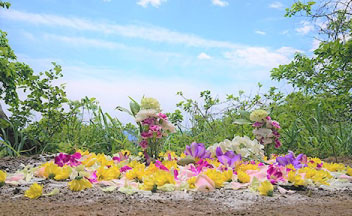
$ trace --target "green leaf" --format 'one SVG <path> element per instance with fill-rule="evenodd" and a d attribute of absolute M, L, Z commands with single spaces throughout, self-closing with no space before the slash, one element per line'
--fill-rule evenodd
<path fill-rule="evenodd" d="M 232 123 L 240 125 L 252 124 L 253 123 L 245 119 L 237 119 Z"/>
<path fill-rule="evenodd" d="M 134 115 L 127 109 L 123 107 L 119 106 L 116 106 L 118 107 L 114 108 L 122 112 L 125 112 L 131 115 L 132 116 Z"/>
<path fill-rule="evenodd" d="M 260 186 L 260 181 L 255 177 L 253 177 L 251 185 L 249 187 L 250 190 L 254 192 L 258 191 L 258 187 Z"/>
<path fill-rule="evenodd" d="M 100 189 L 104 192 L 114 192 L 112 191 L 116 190 L 117 186 L 113 185 L 114 186 L 110 186 L 103 188 Z"/>
<path fill-rule="evenodd" d="M 139 191 L 137 189 L 132 187 L 133 186 L 124 186 L 126 187 L 122 187 L 118 189 L 119 192 L 124 193 L 130 195 L 135 193 Z"/>
<path fill-rule="evenodd" d="M 46 194 L 43 195 L 45 196 L 53 196 L 59 194 L 60 190 L 58 188 L 54 188 L 50 193 Z"/>
<path fill-rule="evenodd" d="M 250 118 L 250 112 L 242 110 L 239 110 L 240 116 L 244 119 L 245 119 L 249 120 Z"/>

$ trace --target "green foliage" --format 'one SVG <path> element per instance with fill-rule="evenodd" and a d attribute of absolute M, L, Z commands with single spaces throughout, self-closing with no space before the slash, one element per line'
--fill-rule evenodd
<path fill-rule="evenodd" d="M 4 8 L 9 9 L 11 5 L 11 3 L 2 1 L 0 1 L 0 7 Z"/>
<path fill-rule="evenodd" d="M 297 1 L 290 7 L 292 8 L 286 8 L 286 12 L 285 16 L 287 17 L 291 17 L 295 15 L 299 12 L 303 12 L 307 15 L 311 15 L 312 6 L 317 2 L 311 1 L 310 1 L 306 3 L 300 2 L 302 1 Z"/>

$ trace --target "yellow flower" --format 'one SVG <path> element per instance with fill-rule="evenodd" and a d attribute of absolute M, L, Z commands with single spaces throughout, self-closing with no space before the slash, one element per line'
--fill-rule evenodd
<path fill-rule="evenodd" d="M 100 165 L 105 167 L 106 166 L 112 166 L 114 165 L 114 161 L 112 160 L 108 160 L 106 156 L 103 154 L 101 153 L 96 156 L 97 161 L 101 164 Z"/>
<path fill-rule="evenodd" d="M 169 172 L 160 170 L 161 171 L 157 171 L 154 175 L 155 183 L 158 187 L 162 186 L 166 184 L 175 184 L 174 176 Z"/>
<path fill-rule="evenodd" d="M 114 166 L 109 167 L 111 168 L 106 168 L 102 166 L 97 169 L 97 173 L 96 174 L 99 181 L 109 181 L 115 179 L 116 179 L 120 176 L 120 172 L 118 167 Z"/>
<path fill-rule="evenodd" d="M 223 185 L 225 181 L 225 180 L 222 174 L 218 171 L 214 169 L 209 169 L 204 172 L 205 176 L 206 175 L 215 183 L 215 187 L 218 188 L 224 187 L 223 186 Z"/>
<path fill-rule="evenodd" d="M 52 163 L 49 163 L 45 168 L 44 172 L 44 176 L 45 178 L 54 179 L 56 175 L 60 173 L 60 169 L 59 168 L 56 164 Z"/>
<path fill-rule="evenodd" d="M 0 187 L 4 185 L 6 178 L 7 175 L 6 172 L 5 172 L 1 170 L 0 171 Z"/>
<path fill-rule="evenodd" d="M 238 180 L 242 183 L 249 183 L 250 181 L 250 177 L 247 173 L 242 171 L 238 171 L 237 174 Z"/>
<path fill-rule="evenodd" d="M 182 152 L 180 156 L 180 158 L 185 158 L 187 156 Z"/>
<path fill-rule="evenodd" d="M 288 175 L 288 181 L 294 184 L 294 186 L 299 187 L 297 186 L 305 185 L 305 181 L 303 179 L 300 175 L 296 175 L 296 173 L 292 171 L 290 171 Z"/>
<path fill-rule="evenodd" d="M 295 165 L 290 164 L 285 166 L 287 167 L 285 168 L 287 168 L 293 171 L 296 171 L 295 167 L 293 166 Z"/>
<path fill-rule="evenodd" d="M 31 185 L 29 189 L 25 191 L 25 196 L 31 199 L 35 199 L 41 196 L 43 191 L 43 186 L 36 183 L 35 183 Z"/>
<path fill-rule="evenodd" d="M 226 170 L 228 171 L 224 171 L 222 174 L 224 181 L 229 182 L 233 181 L 232 180 L 233 175 L 233 171 L 231 170 Z"/>
<path fill-rule="evenodd" d="M 154 189 L 155 191 L 156 189 L 156 184 L 155 184 L 153 176 L 149 176 L 149 177 L 144 178 L 143 185 L 141 187 L 142 190 L 151 191 Z"/>
<path fill-rule="evenodd" d="M 259 170 L 258 165 L 256 164 L 241 164 L 241 165 L 236 167 L 236 171 L 240 171 L 244 172 L 248 170 Z"/>
<path fill-rule="evenodd" d="M 265 119 L 268 115 L 268 112 L 264 110 L 259 109 L 254 111 L 250 114 L 250 120 L 252 121 L 259 122 L 264 120 L 264 117 Z"/>
<path fill-rule="evenodd" d="M 351 167 L 347 167 L 346 173 L 348 174 L 346 175 L 352 176 L 352 168 Z"/>
<path fill-rule="evenodd" d="M 332 178 L 332 174 L 331 176 L 330 172 L 323 170 L 317 170 L 314 168 L 309 167 L 306 167 L 299 169 L 298 173 L 305 173 L 305 179 L 310 179 L 312 180 L 314 184 L 321 185 L 329 185 L 329 183 L 327 181 Z"/>
<path fill-rule="evenodd" d="M 86 167 L 90 167 L 92 166 L 97 162 L 96 155 L 95 153 L 92 153 L 89 157 L 82 161 L 82 165 L 84 165 Z"/>
<path fill-rule="evenodd" d="M 132 168 L 138 167 L 144 169 L 145 167 L 145 165 L 140 163 L 141 162 L 139 162 L 135 160 L 132 161 L 127 165 Z"/>
<path fill-rule="evenodd" d="M 82 156 L 89 155 L 89 151 L 88 150 L 84 151 L 80 150 L 82 149 L 77 149 L 76 152 L 80 153 Z"/>
<path fill-rule="evenodd" d="M 92 186 L 92 185 L 88 180 L 83 178 L 84 177 L 75 177 L 77 178 L 68 183 L 69 187 L 70 190 L 73 191 L 80 191 L 85 189 L 93 187 Z"/>
<path fill-rule="evenodd" d="M 323 168 L 324 168 L 330 171 L 331 172 L 335 172 L 344 171 L 345 169 L 345 165 L 341 163 L 325 163 L 323 164 Z"/>
<path fill-rule="evenodd" d="M 177 161 L 173 160 L 174 161 L 163 161 L 162 164 L 167 168 L 170 170 L 173 168 L 176 169 L 178 169 Z"/>
<path fill-rule="evenodd" d="M 154 165 L 156 164 L 152 163 L 145 169 L 145 175 L 151 175 L 159 170 L 159 168 Z"/>
<path fill-rule="evenodd" d="M 130 151 L 128 150 L 122 150 L 119 152 L 123 154 L 121 155 L 128 156 L 130 155 Z"/>
<path fill-rule="evenodd" d="M 72 171 L 72 168 L 68 166 L 64 166 L 64 167 L 59 168 L 59 170 L 55 175 L 54 179 L 60 181 L 58 180 L 63 180 L 68 179 Z"/>
<path fill-rule="evenodd" d="M 261 195 L 266 196 L 273 196 L 273 185 L 267 180 L 266 180 L 262 182 L 258 188 L 259 191 Z"/>
<path fill-rule="evenodd" d="M 208 158 L 204 160 L 208 161 L 207 162 L 215 167 L 218 167 L 222 164 L 217 160 L 212 159 Z"/>
<path fill-rule="evenodd" d="M 142 181 L 145 174 L 144 170 L 144 166 L 138 166 L 140 167 L 136 167 L 131 170 L 129 170 L 126 174 L 126 178 L 130 180 L 136 180 L 141 182 Z"/>
<path fill-rule="evenodd" d="M 194 176 L 194 177 L 189 178 L 187 181 L 188 184 L 190 189 L 194 189 L 196 187 L 195 183 L 197 179 L 198 178 Z"/>

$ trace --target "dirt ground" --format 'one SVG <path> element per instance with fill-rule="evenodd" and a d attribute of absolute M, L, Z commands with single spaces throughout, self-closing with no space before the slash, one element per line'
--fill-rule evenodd
<path fill-rule="evenodd" d="M 352 215 L 352 192 L 351 188 L 335 191 L 332 190 L 312 188 L 307 191 L 298 191 L 294 194 L 288 195 L 281 194 L 276 191 L 273 197 L 263 197 L 248 190 L 227 190 L 223 189 L 208 193 L 194 192 L 181 192 L 183 191 L 169 193 L 165 192 L 155 193 L 136 193 L 132 195 L 127 195 L 117 191 L 117 190 L 110 193 L 103 192 L 100 188 L 96 187 L 84 191 L 76 192 L 72 192 L 68 190 L 66 183 L 58 184 L 49 180 L 45 180 L 39 183 L 44 184 L 45 192 L 48 193 L 55 187 L 60 189 L 60 194 L 49 197 L 41 197 L 36 200 L 29 200 L 23 196 L 25 188 L 29 186 L 16 186 L 6 185 L 0 189 L 0 215 L 19 215 L 23 216 L 28 215 L 123 215 L 179 215 L 183 216 L 192 215 L 297 215 L 333 215 L 337 216 L 342 215 Z M 17 169 L 21 163 L 29 164 L 30 163 L 34 164 L 38 161 L 48 159 L 38 156 L 28 158 L 23 157 L 18 159 L 6 158 L 0 158 L 0 169 L 7 170 L 12 172 Z"/>

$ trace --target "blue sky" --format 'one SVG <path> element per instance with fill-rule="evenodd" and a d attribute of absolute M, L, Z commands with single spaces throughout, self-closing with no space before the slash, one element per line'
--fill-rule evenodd
<path fill-rule="evenodd" d="M 208 89 L 221 98 L 228 94 L 236 94 L 241 88 L 249 93 L 255 91 L 258 82 L 263 83 L 266 89 L 273 85 L 284 87 L 284 83 L 275 83 L 270 80 L 270 69 L 279 65 L 287 63 L 292 59 L 294 53 L 298 51 L 309 55 L 317 43 L 312 36 L 313 26 L 308 22 L 300 18 L 284 18 L 285 9 L 294 1 L 249 0 L 243 1 L 235 0 L 92 0 L 12 0 L 10 10 L 0 10 L 0 28 L 8 33 L 8 38 L 20 61 L 26 62 L 37 71 L 49 70 L 52 60 L 62 65 L 64 77 L 61 82 L 66 83 L 68 96 L 72 99 L 79 99 L 85 96 L 96 97 L 104 109 L 110 112 L 118 105 L 128 106 L 128 96 L 140 99 L 143 95 L 159 99 L 165 111 L 173 111 L 175 105 L 180 99 L 176 94 L 177 90 L 192 98 L 197 98 L 200 91 Z"/>

